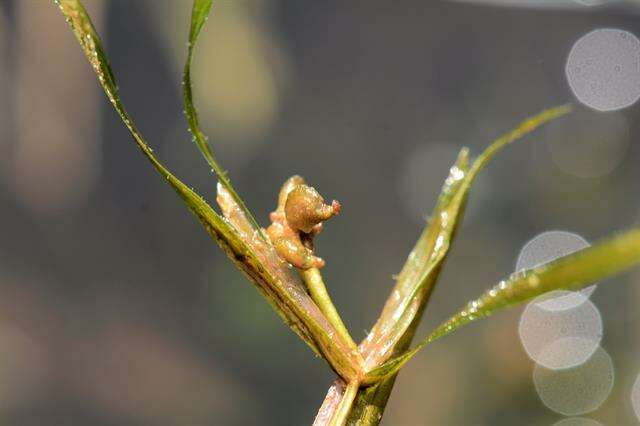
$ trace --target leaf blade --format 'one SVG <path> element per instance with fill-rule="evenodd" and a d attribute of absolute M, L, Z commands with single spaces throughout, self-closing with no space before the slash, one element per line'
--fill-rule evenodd
<path fill-rule="evenodd" d="M 202 29 L 208 18 L 212 4 L 212 0 L 193 0 L 187 55 L 184 67 L 182 84 L 183 88 L 183 97 L 184 109 L 190 131 L 194 142 L 213 171 L 219 180 L 243 211 L 246 216 L 256 230 L 260 230 L 260 226 L 233 187 L 227 173 L 221 166 L 215 155 L 206 135 L 202 132 L 198 113 L 194 103 L 191 76 L 191 69 L 195 47 Z M 259 236 L 263 237 L 261 231 Z"/>
<path fill-rule="evenodd" d="M 278 279 L 276 269 L 262 263 L 256 254 L 229 221 L 221 216 L 201 197 L 171 173 L 157 158 L 136 127 L 119 96 L 116 81 L 91 20 L 80 0 L 54 0 L 62 12 L 79 42 L 105 93 L 146 158 L 182 199 L 186 206 L 200 221 L 206 230 L 216 241 L 238 268 L 243 272 L 265 297 L 287 324 L 317 353 L 322 355 L 339 375 L 348 379 L 358 376 L 361 372 L 360 359 L 349 350 L 348 346 L 335 337 L 335 332 L 317 307 L 306 293 L 299 282 L 294 280 Z"/>
<path fill-rule="evenodd" d="M 640 263 L 640 228 L 634 228 L 626 232 L 613 237 L 587 248 L 573 253 L 541 266 L 514 274 L 510 278 L 499 283 L 471 302 L 464 308 L 437 327 L 431 334 L 412 349 L 400 356 L 391 360 L 368 373 L 367 380 L 377 381 L 397 371 L 421 349 L 430 343 L 454 332 L 461 327 L 477 320 L 491 316 L 498 310 L 514 306 L 551 291 L 563 289 L 568 290 L 577 290 L 608 277 L 625 271 Z"/>
<path fill-rule="evenodd" d="M 397 294 L 401 296 L 389 298 L 378 321 L 365 341 L 361 346 L 366 357 L 365 368 L 372 368 L 391 355 L 396 345 L 410 328 L 416 326 L 414 322 L 424 308 L 437 281 L 441 267 L 445 261 L 459 225 L 463 217 L 469 192 L 479 173 L 501 150 L 547 123 L 571 112 L 571 105 L 562 105 L 557 107 L 547 109 L 532 117 L 526 119 L 509 132 L 493 141 L 485 151 L 468 166 L 468 151 L 463 148 L 444 185 L 431 220 L 416 244 L 402 270 L 392 294 Z"/>
<path fill-rule="evenodd" d="M 212 237 L 225 246 L 225 251 L 231 252 L 235 256 L 242 252 L 240 241 L 235 230 L 196 193 L 176 177 L 157 159 L 137 128 L 121 101 L 115 77 L 104 52 L 97 34 L 89 16 L 81 2 L 77 0 L 54 0 L 57 4 L 79 42 L 96 75 L 105 93 L 145 157 L 150 161 L 153 166 L 167 181 L 183 200 L 191 212 L 195 214 Z M 274 305 L 278 313 L 284 318 L 288 318 L 281 308 Z M 302 338 L 314 348 L 315 344 L 307 338 Z M 267 299 L 272 302 L 271 298 Z"/>

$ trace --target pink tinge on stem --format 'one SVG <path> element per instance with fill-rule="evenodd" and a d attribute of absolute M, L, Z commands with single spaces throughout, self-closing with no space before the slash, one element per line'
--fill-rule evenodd
<path fill-rule="evenodd" d="M 340 379 L 336 379 L 329 389 L 314 421 L 313 426 L 328 426 L 344 395 L 346 387 L 345 383 Z"/>

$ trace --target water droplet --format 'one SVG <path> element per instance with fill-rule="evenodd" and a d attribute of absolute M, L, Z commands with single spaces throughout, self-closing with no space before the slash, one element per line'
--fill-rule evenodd
<path fill-rule="evenodd" d="M 409 216 L 417 219 L 422 217 L 425 213 L 431 210 L 442 188 L 442 182 L 449 178 L 449 166 L 454 163 L 459 150 L 456 144 L 440 142 L 430 142 L 417 145 L 416 149 L 407 153 L 402 168 L 403 172 L 397 183 L 398 193 L 400 195 L 401 205 Z"/>
<path fill-rule="evenodd" d="M 590 246 L 584 238 L 576 234 L 564 231 L 548 231 L 537 236 L 528 242 L 522 249 L 518 257 L 516 264 L 516 273 L 543 265 L 559 258 Z M 551 311 L 570 309 L 584 302 L 592 294 L 595 289 L 595 284 L 578 292 L 570 292 L 564 291 L 551 293 L 538 300 L 542 308 Z M 528 284 L 533 288 L 540 284 L 535 280 L 539 279 L 535 276 L 530 278 Z"/>

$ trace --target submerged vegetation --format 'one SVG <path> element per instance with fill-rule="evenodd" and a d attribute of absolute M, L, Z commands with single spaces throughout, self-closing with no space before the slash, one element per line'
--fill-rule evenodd
<path fill-rule="evenodd" d="M 170 172 L 157 158 L 135 125 L 120 97 L 115 78 L 89 16 L 79 0 L 56 0 L 57 4 L 74 32 L 104 91 L 143 154 L 236 265 L 255 286 L 289 327 L 335 372 L 337 378 L 329 390 L 315 420 L 316 425 L 379 424 L 398 372 L 419 350 L 473 321 L 487 317 L 501 309 L 519 304 L 551 291 L 561 289 L 576 290 L 606 277 L 625 271 L 640 262 L 640 229 L 632 229 L 544 265 L 514 274 L 469 303 L 411 349 L 411 343 L 463 218 L 467 198 L 477 176 L 502 149 L 550 121 L 560 119 L 572 111 L 569 105 L 550 108 L 524 121 L 514 129 L 495 141 L 479 156 L 472 158 L 468 149 L 462 149 L 445 182 L 435 208 L 396 280 L 395 286 L 373 328 L 361 344 L 354 341 L 331 300 L 320 271 L 325 262 L 314 252 L 313 238 L 323 228 L 323 222 L 340 212 L 339 202 L 326 203 L 317 191 L 295 175 L 281 189 L 277 210 L 272 215 L 270 228 L 262 229 L 235 189 L 201 129 L 191 87 L 191 64 L 197 41 L 211 9 L 212 0 L 193 0 L 187 57 L 183 78 L 183 96 L 185 113 L 194 142 L 217 177 L 219 213 L 202 197 Z"/>

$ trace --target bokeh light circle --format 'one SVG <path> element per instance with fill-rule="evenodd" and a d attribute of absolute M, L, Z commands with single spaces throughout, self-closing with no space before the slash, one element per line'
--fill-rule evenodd
<path fill-rule="evenodd" d="M 553 123 L 545 128 L 545 137 L 553 161 L 564 172 L 582 178 L 591 178 L 604 176 L 615 170 L 625 158 L 631 141 L 631 134 L 628 121 L 622 112 L 604 114 L 585 108 L 577 108 L 571 115 L 562 120 Z"/>
<path fill-rule="evenodd" d="M 634 412 L 639 421 L 640 421 L 640 375 L 639 375 L 634 383 L 631 394 L 631 400 Z"/>
<path fill-rule="evenodd" d="M 612 360 L 605 350 L 599 347 L 587 362 L 577 367 L 561 370 L 550 370 L 536 364 L 533 374 L 533 381 L 540 400 L 550 409 L 558 413 L 568 416 L 580 415 L 594 411 L 601 406 L 608 397 L 614 384 L 614 369 Z"/>
<path fill-rule="evenodd" d="M 521 315 L 518 330 L 523 347 L 530 358 L 537 363 L 551 370 L 571 368 L 586 362 L 598 348 L 603 334 L 603 326 L 600 312 L 589 299 L 575 308 L 555 311 L 550 311 L 542 308 L 540 303 L 536 301 L 529 303 Z"/>
<path fill-rule="evenodd" d="M 535 237 L 527 243 L 522 249 L 518 257 L 515 268 L 516 272 L 535 267 L 545 264 L 559 258 L 590 246 L 590 244 L 582 237 L 574 233 L 563 231 L 547 231 Z M 542 308 L 549 311 L 555 311 L 571 309 L 583 303 L 595 290 L 596 286 L 592 285 L 583 289 L 579 292 L 559 291 L 550 292 L 537 300 L 538 305 Z"/>
<path fill-rule="evenodd" d="M 573 0 L 574 2 L 579 4 L 583 6 L 593 7 L 594 6 L 602 6 L 608 3 L 608 0 Z"/>
<path fill-rule="evenodd" d="M 569 85 L 577 99 L 584 104 L 598 111 L 610 111 L 624 108 L 633 104 L 640 99 L 640 40 L 631 33 L 623 30 L 606 28 L 594 30 L 581 37 L 572 47 L 568 57 L 565 70 Z"/>
<path fill-rule="evenodd" d="M 569 417 L 571 418 L 566 418 L 555 423 L 553 426 L 603 426 L 600 422 L 592 419 L 580 417 Z"/>

